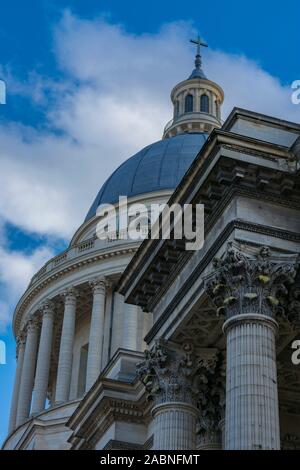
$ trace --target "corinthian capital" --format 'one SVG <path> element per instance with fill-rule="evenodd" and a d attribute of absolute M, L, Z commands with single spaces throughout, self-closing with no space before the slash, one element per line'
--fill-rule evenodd
<path fill-rule="evenodd" d="M 184 402 L 196 406 L 200 391 L 199 385 L 205 378 L 204 369 L 213 368 L 216 360 L 212 355 L 204 359 L 200 359 L 194 349 L 193 345 L 188 343 L 181 346 L 177 346 L 159 339 L 150 351 L 145 351 L 145 360 L 137 365 L 138 375 L 145 386 L 148 393 L 148 399 L 153 401 L 157 404 L 169 402 Z"/>
<path fill-rule="evenodd" d="M 296 275 L 295 282 L 291 288 L 289 294 L 288 304 L 286 310 L 286 316 L 292 326 L 295 330 L 299 330 L 300 328 L 300 270 L 298 270 L 297 277 Z"/>
<path fill-rule="evenodd" d="M 94 294 L 95 293 L 101 293 L 105 294 L 106 288 L 107 288 L 109 284 L 107 280 L 104 276 L 100 276 L 93 279 L 89 282 L 89 284 Z"/>
<path fill-rule="evenodd" d="M 224 417 L 225 407 L 225 381 L 226 383 L 225 362 L 220 354 L 215 357 L 215 359 L 209 367 L 202 368 L 202 370 L 198 384 L 199 393 L 197 403 L 200 413 L 199 412 L 198 430 L 197 432 L 202 440 L 206 442 L 214 442 L 220 438 L 221 428 L 221 422 Z"/>
<path fill-rule="evenodd" d="M 294 281 L 298 264 L 298 256 L 293 254 L 278 254 L 272 253 L 269 247 L 264 246 L 257 248 L 245 246 L 230 242 L 222 258 L 214 258 L 214 271 L 206 280 L 207 291 L 217 308 L 217 313 L 230 317 L 241 314 L 260 314 L 275 318 L 277 313 L 284 313 L 289 290 Z"/>
<path fill-rule="evenodd" d="M 52 300 L 48 299 L 47 299 L 40 305 L 39 310 L 43 316 L 46 314 L 51 314 L 53 315 L 55 311 L 55 304 Z"/>
<path fill-rule="evenodd" d="M 29 319 L 26 325 L 26 329 L 27 333 L 37 331 L 40 327 L 41 322 L 38 314 L 33 314 Z"/>
<path fill-rule="evenodd" d="M 25 345 L 26 341 L 26 335 L 25 331 L 22 330 L 18 335 L 16 339 L 17 347 L 17 354 L 18 356 L 19 349 Z"/>
<path fill-rule="evenodd" d="M 63 297 L 65 304 L 70 303 L 75 303 L 78 297 L 79 297 L 79 293 L 77 289 L 72 286 L 68 288 L 63 292 L 61 294 L 62 298 Z"/>

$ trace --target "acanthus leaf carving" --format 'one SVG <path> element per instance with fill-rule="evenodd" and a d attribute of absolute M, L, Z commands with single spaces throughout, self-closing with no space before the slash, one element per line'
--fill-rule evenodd
<path fill-rule="evenodd" d="M 228 318 L 235 315 L 251 313 L 260 314 L 272 317 L 278 315 L 287 315 L 287 300 L 290 287 L 294 282 L 298 264 L 298 255 L 272 254 L 270 248 L 266 246 L 255 248 L 240 245 L 234 242 L 229 242 L 225 254 L 220 258 L 215 258 L 213 262 L 214 272 L 206 279 L 206 286 L 208 294 L 216 306 L 217 314 L 222 314 Z"/>

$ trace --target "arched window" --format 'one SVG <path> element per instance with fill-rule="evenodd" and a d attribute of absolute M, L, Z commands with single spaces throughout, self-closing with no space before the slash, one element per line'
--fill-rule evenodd
<path fill-rule="evenodd" d="M 200 102 L 200 111 L 202 112 L 209 113 L 209 99 L 207 95 L 205 94 L 204 93 L 201 97 Z"/>
<path fill-rule="evenodd" d="M 185 110 L 186 114 L 188 112 L 193 112 L 193 96 L 190 94 L 186 96 L 185 101 Z"/>

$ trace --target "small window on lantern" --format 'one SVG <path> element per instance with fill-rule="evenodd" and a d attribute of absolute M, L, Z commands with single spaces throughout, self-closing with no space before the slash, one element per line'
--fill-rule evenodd
<path fill-rule="evenodd" d="M 209 113 L 209 99 L 207 95 L 205 94 L 204 93 L 201 97 L 200 102 L 200 111 L 205 113 Z"/>
<path fill-rule="evenodd" d="M 193 112 L 193 96 L 190 94 L 186 96 L 185 101 L 185 111 L 186 113 Z"/>

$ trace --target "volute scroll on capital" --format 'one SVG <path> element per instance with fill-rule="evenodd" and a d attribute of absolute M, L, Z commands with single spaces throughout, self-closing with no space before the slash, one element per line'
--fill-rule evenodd
<path fill-rule="evenodd" d="M 27 334 L 30 332 L 38 331 L 39 330 L 41 325 L 41 321 L 40 317 L 38 313 L 36 313 L 30 317 L 27 322 L 25 327 Z"/>
<path fill-rule="evenodd" d="M 199 382 L 206 381 L 204 371 L 210 368 L 213 369 L 217 359 L 212 353 L 210 357 L 200 358 L 192 343 L 186 343 L 180 346 L 165 341 L 161 339 L 157 341 L 151 350 L 145 351 L 145 359 L 137 365 L 138 376 L 145 386 L 147 393 L 147 399 L 153 401 L 156 405 L 171 402 L 181 402 L 192 405 L 196 408 L 199 395 Z"/>
<path fill-rule="evenodd" d="M 55 313 L 55 302 L 49 299 L 46 299 L 41 303 L 39 307 L 39 311 L 42 317 L 45 315 L 54 315 Z"/>
<path fill-rule="evenodd" d="M 16 340 L 17 348 L 17 356 L 19 352 L 19 350 L 20 348 L 25 346 L 26 340 L 26 333 L 23 329 L 17 336 Z"/>
<path fill-rule="evenodd" d="M 63 299 L 65 304 L 70 303 L 76 303 L 77 300 L 79 296 L 79 291 L 73 286 L 71 286 L 63 291 L 60 295 Z"/>
<path fill-rule="evenodd" d="M 89 281 L 90 288 L 91 288 L 93 293 L 105 293 L 106 289 L 110 287 L 111 286 L 111 282 L 107 277 L 103 276 L 99 276 L 94 278 Z"/>
<path fill-rule="evenodd" d="M 200 412 L 197 428 L 197 434 L 206 440 L 214 442 L 216 435 L 220 435 L 225 412 L 226 390 L 226 372 L 225 359 L 223 358 L 221 353 L 218 353 L 213 364 L 202 372 L 203 376 L 200 375 L 200 379 L 197 384 L 199 391 L 197 406 Z"/>
<path fill-rule="evenodd" d="M 285 317 L 286 317 L 295 331 L 300 331 L 300 269 L 299 269 L 295 279 L 294 283 L 291 287 L 287 301 L 287 305 L 285 311 Z"/>
<path fill-rule="evenodd" d="M 217 308 L 217 314 L 229 318 L 243 314 L 258 314 L 276 319 L 276 315 L 285 315 L 287 311 L 287 302 L 290 289 L 295 280 L 298 266 L 298 254 L 291 254 L 273 253 L 268 246 L 252 247 L 234 242 L 229 242 L 222 258 L 215 258 L 213 262 L 214 270 L 205 280 L 207 293 Z"/>

